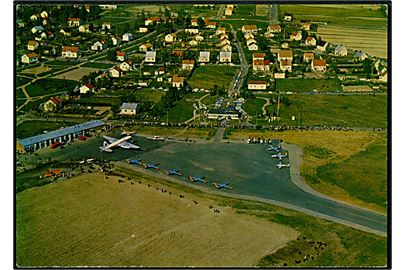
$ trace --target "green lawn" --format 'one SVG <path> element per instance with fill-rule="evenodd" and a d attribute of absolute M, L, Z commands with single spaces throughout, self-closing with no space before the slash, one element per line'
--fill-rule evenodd
<path fill-rule="evenodd" d="M 256 98 L 254 99 L 250 98 L 246 100 L 243 106 L 243 108 L 248 114 L 252 116 L 261 115 L 262 113 L 262 108 L 266 101 L 262 99 Z"/>
<path fill-rule="evenodd" d="M 292 92 L 311 92 L 315 89 L 320 92 L 334 92 L 337 90 L 341 91 L 342 88 L 340 84 L 338 79 L 276 79 L 276 91 L 285 92 L 291 91 Z"/>
<path fill-rule="evenodd" d="M 16 77 L 15 86 L 18 87 L 23 85 L 26 84 L 31 81 L 30 79 L 21 77 Z"/>
<path fill-rule="evenodd" d="M 138 90 L 134 91 L 132 95 L 134 96 L 137 102 L 148 101 L 154 102 L 155 103 L 159 102 L 161 98 L 164 94 L 165 92 L 160 90 L 146 89 L 140 89 L 142 90 Z"/>
<path fill-rule="evenodd" d="M 79 83 L 77 82 L 72 80 L 68 80 L 49 78 L 44 78 L 46 79 L 41 79 L 33 83 L 26 87 L 28 93 L 31 97 L 36 96 L 48 95 L 51 94 L 61 92 L 67 92 L 70 90 L 74 89 L 74 87 Z"/>
<path fill-rule="evenodd" d="M 168 114 L 169 116 L 169 122 L 183 122 L 189 119 L 193 116 L 193 103 L 191 102 L 185 101 L 184 97 L 183 99 L 178 102 L 174 107 L 170 109 Z M 161 117 L 161 120 L 165 120 L 166 122 L 166 115 L 165 115 Z"/>
<path fill-rule="evenodd" d="M 25 103 L 26 101 L 26 99 L 24 98 L 17 98 L 16 100 L 16 104 L 14 104 L 18 107 Z"/>
<path fill-rule="evenodd" d="M 88 62 L 81 66 L 82 67 L 98 68 L 101 69 L 108 69 L 114 66 L 114 64 L 101 63 L 95 62 Z"/>
<path fill-rule="evenodd" d="M 16 98 L 25 98 L 25 96 L 22 90 L 20 89 L 16 89 Z"/>
<path fill-rule="evenodd" d="M 339 187 L 347 191 L 350 195 L 363 201 L 385 207 L 387 195 L 387 139 L 385 138 L 378 142 L 369 146 L 363 151 L 357 153 L 348 159 L 336 164 L 330 164 L 317 168 L 317 176 L 321 179 Z M 364 179 L 367 179 L 367 185 L 364 185 Z M 371 166 L 374 170 L 369 170 Z"/>
<path fill-rule="evenodd" d="M 83 97 L 73 102 L 75 103 L 82 104 L 86 104 L 96 106 L 118 106 L 122 104 L 122 98 L 120 97 L 102 97 L 93 96 L 89 97 Z"/>
<path fill-rule="evenodd" d="M 45 131 L 50 131 L 58 129 L 56 128 L 71 126 L 77 124 L 72 122 L 59 121 L 55 122 L 56 121 L 24 121 L 24 122 L 17 126 L 16 129 L 16 137 L 21 139 L 36 135 L 41 134 Z"/>
<path fill-rule="evenodd" d="M 228 89 L 230 83 L 235 75 L 237 69 L 236 67 L 222 66 L 201 66 L 194 70 L 192 77 L 188 80 L 188 84 L 193 88 L 208 89 L 212 89 L 215 84 L 225 87 L 225 89 Z"/>
<path fill-rule="evenodd" d="M 51 66 L 53 65 L 58 66 L 70 66 L 77 65 L 78 63 L 74 61 L 60 60 L 51 60 L 53 61 L 48 61 L 46 64 L 46 65 Z"/>
<path fill-rule="evenodd" d="M 374 96 L 362 95 L 285 95 L 291 103 L 290 107 L 281 103 L 280 110 L 281 124 L 292 125 L 298 125 L 300 120 L 302 125 L 331 125 L 345 127 L 374 127 L 378 128 L 387 127 L 387 96 L 383 95 Z M 277 106 L 275 102 L 272 106 L 267 107 L 270 112 L 276 111 Z M 296 120 L 292 122 L 291 118 L 295 114 Z M 273 99 L 277 101 L 277 95 L 273 95 Z"/>
<path fill-rule="evenodd" d="M 365 5 L 361 4 L 355 5 L 302 5 L 293 4 L 295 5 L 280 5 L 281 14 L 288 13 L 292 13 L 296 21 L 303 20 L 319 21 L 330 22 L 331 25 L 363 26 L 364 27 L 387 27 L 387 21 L 384 17 L 383 13 L 371 5 Z"/>

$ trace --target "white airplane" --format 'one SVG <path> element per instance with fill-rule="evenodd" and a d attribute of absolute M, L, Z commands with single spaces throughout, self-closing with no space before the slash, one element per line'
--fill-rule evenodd
<path fill-rule="evenodd" d="M 281 163 L 281 161 L 277 164 L 276 165 L 279 169 L 283 169 L 281 168 L 285 167 L 289 168 L 290 167 L 290 163 L 284 164 Z"/>
<path fill-rule="evenodd" d="M 120 139 L 118 139 L 111 137 L 107 136 L 103 136 L 103 137 L 106 141 L 103 142 L 103 146 L 101 146 L 99 147 L 100 151 L 108 152 L 112 152 L 114 151 L 110 149 L 116 146 L 118 146 L 125 149 L 140 149 L 140 147 L 134 144 L 127 142 L 125 142 L 131 138 L 131 136 L 127 136 Z M 109 144 L 106 142 L 107 140 L 109 143 Z"/>
<path fill-rule="evenodd" d="M 164 141 L 164 138 L 160 136 L 155 136 L 151 137 L 146 138 L 152 140 L 157 141 Z"/>
<path fill-rule="evenodd" d="M 284 155 L 280 153 L 277 153 L 279 154 L 271 155 L 272 158 L 278 158 L 280 161 L 282 158 L 286 158 L 287 157 L 287 153 Z"/>

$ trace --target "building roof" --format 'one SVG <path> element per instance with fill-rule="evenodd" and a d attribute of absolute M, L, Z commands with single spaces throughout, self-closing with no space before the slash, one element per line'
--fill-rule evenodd
<path fill-rule="evenodd" d="M 62 99 L 58 97 L 53 97 L 49 100 L 51 101 L 55 104 L 57 105 L 58 104 L 62 102 Z"/>
<path fill-rule="evenodd" d="M 199 54 L 200 57 L 206 58 L 210 57 L 210 52 L 205 51 L 201 51 Z"/>
<path fill-rule="evenodd" d="M 270 30 L 276 31 L 281 30 L 281 28 L 280 24 L 273 24 L 269 26 Z"/>
<path fill-rule="evenodd" d="M 245 25 L 242 27 L 246 30 L 256 30 L 257 28 L 257 26 L 255 25 Z"/>
<path fill-rule="evenodd" d="M 253 61 L 253 65 L 257 66 L 262 65 L 268 65 L 270 64 L 270 60 L 266 60 L 268 59 L 264 60 L 255 60 Z"/>
<path fill-rule="evenodd" d="M 248 84 L 267 84 L 267 82 L 265 81 L 249 81 Z"/>
<path fill-rule="evenodd" d="M 220 54 L 220 58 L 223 57 L 227 57 L 225 58 L 231 57 L 232 53 L 227 51 L 221 51 Z"/>
<path fill-rule="evenodd" d="M 191 59 L 192 60 L 182 60 L 182 64 L 195 64 L 195 60 Z"/>
<path fill-rule="evenodd" d="M 184 77 L 173 76 L 172 81 L 174 83 L 183 83 L 184 81 Z"/>
<path fill-rule="evenodd" d="M 280 50 L 278 53 L 279 57 L 293 57 L 293 55 L 292 50 Z"/>
<path fill-rule="evenodd" d="M 145 58 L 146 56 L 146 58 L 153 57 L 155 58 L 156 56 L 156 52 L 154 51 L 150 51 L 146 52 Z"/>
<path fill-rule="evenodd" d="M 335 52 L 338 52 L 347 50 L 345 46 L 343 45 L 339 45 L 335 48 Z"/>
<path fill-rule="evenodd" d="M 79 21 L 82 19 L 78 18 L 69 18 L 66 20 L 71 21 Z"/>
<path fill-rule="evenodd" d="M 309 36 L 306 38 L 306 42 L 307 41 L 315 40 L 315 38 L 311 36 Z"/>
<path fill-rule="evenodd" d="M 280 64 L 283 66 L 291 66 L 292 64 L 292 62 L 293 61 L 284 59 L 280 61 Z"/>
<path fill-rule="evenodd" d="M 125 52 L 121 51 L 117 51 L 116 55 L 119 56 L 124 56 L 127 54 Z"/>
<path fill-rule="evenodd" d="M 39 56 L 37 54 L 33 52 L 33 53 L 26 54 L 27 57 L 30 58 L 34 58 Z"/>
<path fill-rule="evenodd" d="M 84 86 L 88 87 L 86 88 L 92 89 L 94 86 L 91 84 L 90 83 L 86 83 Z"/>
<path fill-rule="evenodd" d="M 105 124 L 103 121 L 99 120 L 96 120 L 88 122 L 68 127 L 58 130 L 49 132 L 45 134 L 42 134 L 23 139 L 18 142 L 25 147 L 27 147 L 33 144 L 42 142 L 61 137 L 69 134 L 76 133 L 101 126 Z"/>
<path fill-rule="evenodd" d="M 314 53 L 312 52 L 305 52 L 304 55 L 304 59 L 314 59 Z"/>
<path fill-rule="evenodd" d="M 157 22 L 161 20 L 159 17 L 158 17 L 150 17 L 145 20 L 145 21 L 150 20 L 148 21 Z"/>
<path fill-rule="evenodd" d="M 265 56 L 265 54 L 263 53 L 254 53 L 253 56 L 253 58 L 264 58 Z"/>
<path fill-rule="evenodd" d="M 123 109 L 132 109 L 137 110 L 138 106 L 138 103 L 125 103 L 125 102 L 121 105 L 120 109 L 122 110 Z"/>
<path fill-rule="evenodd" d="M 313 59 L 313 66 L 319 66 L 321 67 L 326 66 L 326 60 L 324 59 Z"/>
<path fill-rule="evenodd" d="M 79 50 L 79 47 L 67 46 L 63 46 L 62 48 L 62 52 L 70 51 L 72 52 L 76 52 L 76 54 Z"/>
<path fill-rule="evenodd" d="M 35 44 L 39 44 L 37 43 L 39 42 L 35 41 L 30 40 L 29 42 L 28 40 L 28 45 L 30 46 L 34 46 Z"/>

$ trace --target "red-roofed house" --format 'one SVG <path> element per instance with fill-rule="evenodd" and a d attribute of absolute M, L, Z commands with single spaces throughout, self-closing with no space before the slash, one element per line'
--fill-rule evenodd
<path fill-rule="evenodd" d="M 302 39 L 302 35 L 301 32 L 293 32 L 290 36 L 290 40 L 300 41 Z"/>
<path fill-rule="evenodd" d="M 182 69 L 185 70 L 191 70 L 193 69 L 195 64 L 195 60 L 182 60 Z"/>
<path fill-rule="evenodd" d="M 72 58 L 77 59 L 80 55 L 80 49 L 79 47 L 67 46 L 63 46 L 62 49 L 62 57 L 65 58 Z"/>
<path fill-rule="evenodd" d="M 85 94 L 89 92 L 89 91 L 94 92 L 94 86 L 92 84 L 88 83 L 85 84 L 79 88 L 80 94 Z"/>
<path fill-rule="evenodd" d="M 172 79 L 172 86 L 178 88 L 182 87 L 184 84 L 184 77 L 180 77 L 174 76 Z"/>
<path fill-rule="evenodd" d="M 148 26 L 150 24 L 152 24 L 156 22 L 156 23 L 160 23 L 161 19 L 158 17 L 150 17 L 145 20 L 145 25 Z"/>
<path fill-rule="evenodd" d="M 293 54 L 292 50 L 280 50 L 278 53 L 278 61 L 283 60 L 291 60 L 292 62 L 293 58 Z"/>
<path fill-rule="evenodd" d="M 73 27 L 77 26 L 76 27 L 80 26 L 81 22 L 81 19 L 79 18 L 68 18 L 67 21 L 69 27 Z"/>
<path fill-rule="evenodd" d="M 241 29 L 243 33 L 257 33 L 258 29 L 256 25 L 243 25 L 242 29 Z"/>
<path fill-rule="evenodd" d="M 58 97 L 52 97 L 51 99 L 44 103 L 44 107 L 43 107 L 45 112 L 54 111 L 57 109 L 60 109 L 62 106 L 62 99 L 61 99 Z"/>
<path fill-rule="evenodd" d="M 116 66 L 114 67 L 109 70 L 109 76 L 112 77 L 120 77 L 122 72 L 121 68 L 118 66 Z"/>
<path fill-rule="evenodd" d="M 265 56 L 265 54 L 263 53 L 255 53 L 251 56 L 253 57 L 253 61 L 258 60 L 264 60 Z"/>
<path fill-rule="evenodd" d="M 266 90 L 267 86 L 267 82 L 265 81 L 249 81 L 248 84 L 248 89 L 251 90 Z"/>
<path fill-rule="evenodd" d="M 25 64 L 29 64 L 38 62 L 38 55 L 35 53 L 31 53 L 29 54 L 25 54 L 21 56 L 21 62 Z"/>
<path fill-rule="evenodd" d="M 207 20 L 204 20 L 205 24 L 205 27 L 211 29 L 216 29 L 216 22 L 211 22 Z"/>
<path fill-rule="evenodd" d="M 267 29 L 268 32 L 273 33 L 277 33 L 281 32 L 281 28 L 280 24 L 271 24 L 273 25 L 269 25 Z"/>
<path fill-rule="evenodd" d="M 305 30 L 306 31 L 310 31 L 311 27 L 312 24 L 308 22 L 303 23 L 301 25 L 301 29 Z"/>
<path fill-rule="evenodd" d="M 324 59 L 313 59 L 311 64 L 311 68 L 315 71 L 325 72 L 326 70 L 326 60 Z"/>
<path fill-rule="evenodd" d="M 116 60 L 118 61 L 122 61 L 122 62 L 126 60 L 127 60 L 127 54 L 125 52 L 121 51 L 117 51 L 116 56 Z"/>
<path fill-rule="evenodd" d="M 280 70 L 283 71 L 287 71 L 291 72 L 292 70 L 292 62 L 291 60 L 287 60 L 284 59 L 280 60 Z"/>
<path fill-rule="evenodd" d="M 303 58 L 303 59 L 305 62 L 309 62 L 309 61 L 314 59 L 314 53 L 312 52 L 305 52 Z"/>
<path fill-rule="evenodd" d="M 305 45 L 308 46 L 316 46 L 316 39 L 314 37 L 310 36 L 308 36 L 305 40 Z"/>
<path fill-rule="evenodd" d="M 196 19 L 192 19 L 191 22 L 191 26 L 200 26 L 198 24 L 198 20 Z"/>
<path fill-rule="evenodd" d="M 253 70 L 256 71 L 269 71 L 270 69 L 270 61 L 268 60 L 254 60 L 253 63 Z"/>
<path fill-rule="evenodd" d="M 40 44 L 36 41 L 28 41 L 27 48 L 28 50 L 33 51 L 37 49 L 39 45 Z"/>

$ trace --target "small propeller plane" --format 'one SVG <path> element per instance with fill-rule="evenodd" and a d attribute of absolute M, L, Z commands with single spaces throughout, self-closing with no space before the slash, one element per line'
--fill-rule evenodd
<path fill-rule="evenodd" d="M 188 179 L 192 181 L 193 182 L 200 182 L 207 183 L 206 179 L 205 181 L 205 176 L 188 176 Z"/>
<path fill-rule="evenodd" d="M 271 156 L 273 158 L 278 158 L 280 160 L 283 158 L 285 158 L 289 155 L 287 153 L 283 155 L 284 154 L 279 153 Z"/>
<path fill-rule="evenodd" d="M 169 175 L 175 175 L 182 176 L 183 174 L 180 170 L 174 169 L 176 170 L 165 170 L 165 173 Z"/>
<path fill-rule="evenodd" d="M 164 141 L 165 139 L 163 137 L 159 136 L 155 136 L 151 137 L 147 137 L 147 139 L 157 141 Z"/>
<path fill-rule="evenodd" d="M 225 183 L 213 183 L 214 186 L 218 189 L 222 189 L 224 188 L 231 189 L 233 188 L 228 185 L 231 183 L 227 182 L 223 182 Z"/>
<path fill-rule="evenodd" d="M 129 164 L 143 165 L 142 160 L 138 159 L 129 159 L 127 160 Z"/>
<path fill-rule="evenodd" d="M 132 136 L 127 136 L 120 139 L 115 138 L 107 136 L 103 136 L 103 137 L 106 141 L 103 142 L 103 145 L 99 147 L 100 151 L 108 152 L 109 153 L 113 152 L 112 148 L 116 146 L 118 146 L 124 149 L 140 149 L 140 147 L 134 144 L 127 142 L 131 137 Z"/>
<path fill-rule="evenodd" d="M 283 150 L 285 150 L 279 145 L 277 146 L 270 146 L 270 147 L 265 150 L 267 151 L 272 151 L 279 152 Z"/>
<path fill-rule="evenodd" d="M 289 168 L 290 167 L 290 163 L 284 164 L 280 161 L 278 164 L 275 165 L 280 169 L 283 169 L 281 168 L 285 167 Z"/>
<path fill-rule="evenodd" d="M 154 169 L 159 170 L 161 169 L 157 166 L 161 163 L 154 163 L 156 164 L 150 163 L 152 164 L 143 164 L 144 166 L 144 168 L 149 169 Z"/>

